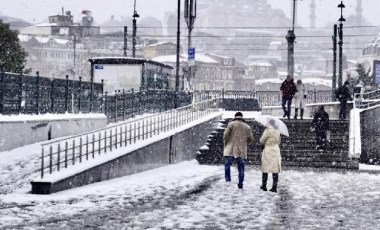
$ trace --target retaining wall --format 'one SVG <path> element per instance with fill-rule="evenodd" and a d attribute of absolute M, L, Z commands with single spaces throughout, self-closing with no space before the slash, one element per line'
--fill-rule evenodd
<path fill-rule="evenodd" d="M 76 117 L 73 115 L 70 117 L 65 118 L 64 115 L 57 115 L 57 117 L 51 116 L 46 119 L 40 117 L 45 115 L 32 116 L 26 120 L 11 120 L 13 118 L 17 118 L 17 116 L 9 116 L 9 120 L 5 120 L 6 116 L 2 116 L 0 122 L 0 152 L 10 150 L 19 147 L 43 141 L 60 137 L 74 135 L 106 127 L 107 123 L 106 116 L 102 114 L 91 115 L 85 116 L 84 114 Z M 36 120 L 32 120 L 34 116 Z"/>
<path fill-rule="evenodd" d="M 125 153 L 118 157 L 108 161 L 76 173 L 65 178 L 55 179 L 38 179 L 31 182 L 33 194 L 48 194 L 89 184 L 107 180 L 132 174 L 178 162 L 194 159 L 197 151 L 205 142 L 210 132 L 217 127 L 217 123 L 221 118 L 221 114 L 204 122 L 176 133 L 163 133 L 161 136 L 162 138 L 150 144 L 131 151 L 130 146 L 117 151 L 125 151 Z M 109 156 L 114 153 L 108 153 Z"/>

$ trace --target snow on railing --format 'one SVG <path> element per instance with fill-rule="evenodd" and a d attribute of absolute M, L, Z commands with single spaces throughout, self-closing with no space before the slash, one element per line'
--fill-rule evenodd
<path fill-rule="evenodd" d="M 43 178 L 46 170 L 50 175 L 55 171 L 59 171 L 63 168 L 67 168 L 72 165 L 87 161 L 100 155 L 122 147 L 126 147 L 132 145 L 141 140 L 147 139 L 175 129 L 181 126 L 206 116 L 219 110 L 219 99 L 216 98 L 172 110 L 135 120 L 123 122 L 110 127 L 67 138 L 57 140 L 42 144 L 41 155 L 41 178 Z"/>

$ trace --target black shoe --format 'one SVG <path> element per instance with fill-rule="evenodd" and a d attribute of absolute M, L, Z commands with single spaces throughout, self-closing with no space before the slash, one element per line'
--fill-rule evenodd
<path fill-rule="evenodd" d="M 260 186 L 260 189 L 264 191 L 267 191 L 266 185 L 264 188 L 264 186 Z"/>
<path fill-rule="evenodd" d="M 243 189 L 243 185 L 239 184 L 238 185 L 238 189 Z"/>
<path fill-rule="evenodd" d="M 269 191 L 272 192 L 277 193 L 277 188 L 272 187 Z"/>

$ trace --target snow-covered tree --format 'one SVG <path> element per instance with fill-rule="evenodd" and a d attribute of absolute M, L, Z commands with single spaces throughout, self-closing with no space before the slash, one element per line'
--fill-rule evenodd
<path fill-rule="evenodd" d="M 26 58 L 27 54 L 20 44 L 18 37 L 18 32 L 10 29 L 9 24 L 3 23 L 0 19 L 0 68 L 3 68 L 4 71 L 11 72 L 21 72 L 24 68 L 26 64 Z"/>

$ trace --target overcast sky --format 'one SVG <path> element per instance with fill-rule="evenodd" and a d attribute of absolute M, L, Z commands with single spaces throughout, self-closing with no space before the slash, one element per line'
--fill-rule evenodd
<path fill-rule="evenodd" d="M 93 16 L 98 24 L 108 19 L 113 15 L 118 19 L 125 17 L 130 17 L 133 13 L 133 0 L 1 0 L 0 14 L 3 15 L 24 19 L 30 22 L 37 22 L 46 21 L 48 16 L 54 14 L 61 13 L 61 8 L 64 7 L 65 11 L 70 10 L 74 16 L 76 21 L 80 19 L 82 10 L 89 10 L 93 12 Z M 137 0 L 137 11 L 142 17 L 147 16 L 153 16 L 162 19 L 165 11 L 176 11 L 177 7 L 177 0 Z M 317 22 L 316 26 L 324 26 L 329 22 L 335 21 L 339 18 L 340 13 L 337 7 L 341 0 L 316 0 L 317 5 Z M 377 12 L 380 7 L 380 0 L 362 0 L 363 4 L 364 12 L 365 17 L 372 22 L 373 25 L 380 25 L 380 14 Z M 309 5 L 312 0 L 303 0 L 298 2 L 298 12 L 299 16 L 298 21 L 302 26 L 309 26 Z M 291 4 L 292 0 L 267 0 L 273 7 L 281 9 L 288 15 L 290 15 L 291 9 Z M 346 9 L 344 11 L 344 17 L 354 13 L 357 0 L 345 0 Z"/>

